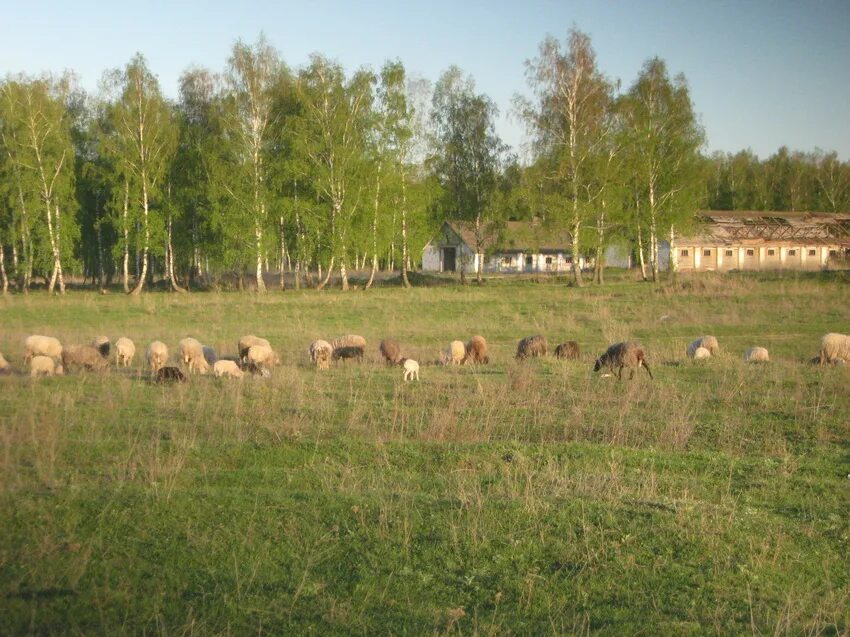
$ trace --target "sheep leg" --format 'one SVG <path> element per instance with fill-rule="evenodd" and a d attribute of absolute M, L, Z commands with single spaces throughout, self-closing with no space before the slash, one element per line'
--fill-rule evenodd
<path fill-rule="evenodd" d="M 620 365 L 618 369 L 618 380 L 622 380 L 622 375 L 623 365 Z"/>
<path fill-rule="evenodd" d="M 642 366 L 645 368 L 649 375 L 652 380 L 653 378 L 650 368 L 646 362 L 646 361 L 641 361 Z"/>

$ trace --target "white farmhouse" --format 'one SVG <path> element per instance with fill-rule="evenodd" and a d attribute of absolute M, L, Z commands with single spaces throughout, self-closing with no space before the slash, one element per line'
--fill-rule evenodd
<path fill-rule="evenodd" d="M 463 272 L 470 274 L 477 272 L 480 262 L 483 272 L 496 273 L 569 272 L 572 268 L 569 233 L 549 228 L 537 221 L 510 221 L 498 229 L 483 228 L 477 232 L 473 223 L 460 221 L 445 221 L 437 235 L 423 249 L 422 269 L 426 272 Z M 589 264 L 584 257 L 580 257 L 579 264 L 583 270 Z"/>

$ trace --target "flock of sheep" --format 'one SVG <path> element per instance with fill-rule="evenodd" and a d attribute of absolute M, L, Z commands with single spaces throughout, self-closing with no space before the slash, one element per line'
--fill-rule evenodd
<path fill-rule="evenodd" d="M 246 373 L 267 377 L 281 359 L 267 340 L 253 335 L 240 338 L 237 348 L 238 356 L 219 357 L 213 349 L 192 338 L 183 338 L 178 345 L 178 355 L 183 368 L 169 364 L 169 351 L 166 344 L 158 340 L 150 343 L 146 351 L 146 361 L 155 382 L 186 381 L 186 374 L 206 374 L 211 371 L 217 377 L 242 378 Z M 33 377 L 59 375 L 69 371 L 102 371 L 109 368 L 112 350 L 115 366 L 130 367 L 137 352 L 134 342 L 125 336 L 116 340 L 113 347 L 108 337 L 98 336 L 88 345 L 63 345 L 57 338 L 33 334 L 24 340 L 25 360 Z M 331 341 L 317 340 L 308 347 L 310 361 L 320 370 L 329 370 L 332 362 L 352 359 L 363 362 L 367 342 L 361 335 L 346 335 Z M 595 360 L 594 371 L 605 369 L 621 378 L 623 369 L 628 369 L 632 379 L 636 369 L 643 368 L 652 377 L 645 349 L 633 340 L 613 344 Z M 475 335 L 466 344 L 458 340 L 452 341 L 442 355 L 441 362 L 445 365 L 486 364 L 490 362 L 488 346 L 483 336 Z M 811 362 L 821 364 L 844 364 L 850 361 L 850 335 L 828 333 L 822 339 L 819 354 Z M 386 338 L 379 344 L 379 351 L 386 364 L 402 366 L 404 381 L 419 380 L 419 362 L 403 356 L 398 342 Z M 516 353 L 517 360 L 546 356 L 548 349 L 546 337 L 534 334 L 519 341 Z M 696 360 L 707 359 L 719 353 L 719 341 L 713 336 L 702 336 L 687 346 L 687 357 Z M 580 360 L 580 348 L 577 342 L 569 341 L 556 346 L 554 353 L 558 359 Z M 768 362 L 770 353 L 763 346 L 746 349 L 744 360 L 748 362 Z M 11 373 L 11 366 L 0 352 L 0 375 Z"/>

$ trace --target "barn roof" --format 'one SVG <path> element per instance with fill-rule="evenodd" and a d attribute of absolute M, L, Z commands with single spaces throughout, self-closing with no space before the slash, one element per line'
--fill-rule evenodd
<path fill-rule="evenodd" d="M 499 225 L 491 224 L 484 227 L 482 246 L 486 251 L 503 253 L 518 252 L 569 252 L 571 244 L 570 233 L 565 231 L 557 229 L 535 220 L 536 221 L 509 221 Z M 453 220 L 445 222 L 473 251 L 476 245 L 475 225 L 471 222 Z"/>
<path fill-rule="evenodd" d="M 780 245 L 821 245 L 850 244 L 850 214 L 803 211 L 789 212 L 767 211 L 719 211 L 703 210 L 696 214 L 703 224 L 702 229 L 694 239 L 698 241 L 725 245 L 736 244 L 757 244 L 768 243 Z"/>

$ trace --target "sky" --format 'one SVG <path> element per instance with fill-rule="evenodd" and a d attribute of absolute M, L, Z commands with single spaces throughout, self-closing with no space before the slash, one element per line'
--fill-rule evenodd
<path fill-rule="evenodd" d="M 511 110 L 515 94 L 529 94 L 524 61 L 536 56 L 540 42 L 549 34 L 564 43 L 573 26 L 590 35 L 600 70 L 626 90 L 635 80 L 645 60 L 657 56 L 664 59 L 671 74 L 685 74 L 694 106 L 707 137 L 707 152 L 749 149 L 764 159 L 784 145 L 793 150 L 836 150 L 842 160 L 850 160 L 850 0 L 740 1 L 637 0 L 557 1 L 535 0 L 434 0 L 426 2 L 396 0 L 240 2 L 182 0 L 137 2 L 0 0 L 0 74 L 75 71 L 83 88 L 94 93 L 104 70 L 125 65 L 136 52 L 143 53 L 167 96 L 176 97 L 179 75 L 191 65 L 222 71 L 234 43 L 239 39 L 253 43 L 262 31 L 292 69 L 302 66 L 315 51 L 340 62 L 350 72 L 363 65 L 378 70 L 387 59 L 401 59 L 409 74 L 435 81 L 452 64 L 474 77 L 477 90 L 488 95 L 499 107 L 498 133 L 521 156 L 525 144 L 524 127 Z"/>

